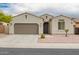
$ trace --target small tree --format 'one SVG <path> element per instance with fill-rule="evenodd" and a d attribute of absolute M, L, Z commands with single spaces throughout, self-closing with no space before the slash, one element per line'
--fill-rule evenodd
<path fill-rule="evenodd" d="M 0 12 L 0 22 L 4 22 L 7 23 L 8 30 L 9 32 L 9 25 L 8 27 L 9 24 L 12 20 L 12 16 L 11 15 L 7 15 L 2 12 Z"/>
<path fill-rule="evenodd" d="M 65 36 L 67 37 L 69 29 L 65 29 L 65 34 L 66 32 Z"/>
<path fill-rule="evenodd" d="M 4 14 L 3 12 L 0 12 L 0 20 L 1 22 L 10 23 L 11 19 L 12 21 L 12 16 Z"/>

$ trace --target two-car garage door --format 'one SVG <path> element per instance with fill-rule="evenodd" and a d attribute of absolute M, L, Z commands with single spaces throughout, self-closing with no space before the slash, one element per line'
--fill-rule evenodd
<path fill-rule="evenodd" d="M 14 28 L 14 33 L 17 34 L 38 34 L 38 29 L 39 31 L 38 27 L 39 29 L 38 24 L 32 23 L 30 23 L 26 24 L 28 23 L 15 23 Z"/>

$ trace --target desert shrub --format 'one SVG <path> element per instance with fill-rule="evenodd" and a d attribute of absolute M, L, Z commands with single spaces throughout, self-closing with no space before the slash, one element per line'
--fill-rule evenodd
<path fill-rule="evenodd" d="M 42 32 L 41 37 L 43 40 L 45 37 L 45 36 Z"/>
<path fill-rule="evenodd" d="M 67 37 L 69 29 L 66 29 L 64 30 L 66 34 L 64 35 Z"/>

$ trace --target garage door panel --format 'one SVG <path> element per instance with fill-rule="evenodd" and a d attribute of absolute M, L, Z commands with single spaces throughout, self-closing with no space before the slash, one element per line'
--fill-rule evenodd
<path fill-rule="evenodd" d="M 38 25 L 36 24 L 15 24 L 14 29 L 14 33 L 17 34 L 38 34 Z"/>

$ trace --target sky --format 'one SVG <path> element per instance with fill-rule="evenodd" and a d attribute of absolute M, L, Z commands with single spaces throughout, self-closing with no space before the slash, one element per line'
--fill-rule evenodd
<path fill-rule="evenodd" d="M 0 11 L 2 11 L 10 15 L 16 16 L 14 15 L 20 14 L 26 12 L 31 13 L 38 16 L 45 14 L 49 14 L 54 16 L 63 15 L 72 17 L 77 18 L 79 18 L 79 4 L 75 3 L 77 4 L 65 3 L 0 3 Z"/>

